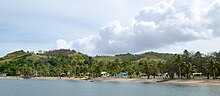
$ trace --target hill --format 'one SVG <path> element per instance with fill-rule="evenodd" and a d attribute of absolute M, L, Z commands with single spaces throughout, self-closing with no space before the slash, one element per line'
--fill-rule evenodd
<path fill-rule="evenodd" d="M 93 58 L 95 61 L 105 61 L 112 62 L 117 59 L 120 59 L 118 57 L 114 56 L 97 56 Z"/>
<path fill-rule="evenodd" d="M 156 59 L 167 60 L 173 57 L 175 55 L 173 54 L 168 53 L 164 53 L 150 52 L 145 52 L 147 53 L 139 54 L 129 54 L 131 53 L 124 54 L 114 55 L 117 57 L 123 60 L 130 60 L 135 61 L 145 58 L 150 58 L 154 59 L 152 58 Z"/>

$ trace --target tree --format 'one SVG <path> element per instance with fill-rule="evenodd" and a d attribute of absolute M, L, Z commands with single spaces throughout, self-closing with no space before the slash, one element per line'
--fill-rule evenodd
<path fill-rule="evenodd" d="M 208 76 L 209 74 L 209 73 L 213 74 L 213 79 L 217 79 L 216 74 L 218 73 L 218 69 L 219 63 L 217 62 L 212 58 L 211 58 L 207 61 L 206 66 L 206 67 L 208 71 Z M 206 77 L 208 78 L 210 77 Z"/>
<path fill-rule="evenodd" d="M 83 70 L 82 69 L 83 65 L 84 67 L 84 63 L 85 59 L 79 54 L 73 54 L 69 56 L 72 58 L 71 64 L 72 62 L 71 66 L 72 64 L 72 68 L 76 69 L 75 70 L 75 74 L 76 76 L 80 76 Z M 74 67 L 75 67 L 76 68 L 74 68 Z"/>
<path fill-rule="evenodd" d="M 146 74 L 148 79 L 150 78 L 150 75 L 152 75 L 152 66 L 149 62 L 145 60 L 141 60 L 139 63 L 139 65 L 141 68 L 141 72 Z"/>
<path fill-rule="evenodd" d="M 192 56 L 192 63 L 191 61 L 192 65 L 196 65 L 194 66 L 196 67 L 198 72 L 201 72 L 206 74 L 205 69 L 205 62 L 206 62 L 205 58 L 203 58 L 201 53 L 198 51 Z"/>
<path fill-rule="evenodd" d="M 160 75 L 163 75 L 165 70 L 165 67 L 164 62 L 158 61 L 160 62 L 156 63 L 157 68 Z"/>
<path fill-rule="evenodd" d="M 101 62 L 97 62 L 93 64 L 92 63 L 91 69 L 93 76 L 93 77 L 97 77 L 101 76 L 101 70 L 102 72 L 101 66 Z"/>
<path fill-rule="evenodd" d="M 33 69 L 32 68 L 27 65 L 29 64 L 23 64 L 22 68 L 22 72 L 21 72 L 24 76 L 29 77 L 33 74 Z"/>
<path fill-rule="evenodd" d="M 186 75 L 187 79 L 191 78 L 190 74 L 191 75 L 193 75 L 191 74 L 197 71 L 197 70 L 195 66 L 188 62 L 184 62 L 184 66 L 185 66 L 183 70 L 183 71 Z M 187 63 L 189 64 L 186 64 Z"/>
<path fill-rule="evenodd" d="M 186 75 L 186 78 L 189 79 L 190 77 L 190 75 L 192 72 L 193 71 L 192 68 L 194 69 L 195 68 L 192 64 L 191 61 L 192 57 L 190 53 L 189 54 L 188 50 L 184 50 L 183 52 L 182 59 L 183 64 L 182 62 L 183 66 L 182 67 L 184 68 L 182 68 L 184 72 L 184 75 Z"/>
<path fill-rule="evenodd" d="M 173 60 L 173 57 L 172 59 L 168 59 L 165 64 L 165 71 L 169 73 L 168 74 L 170 78 L 170 79 L 174 79 L 174 74 L 178 72 L 178 65 L 177 67 Z"/>
<path fill-rule="evenodd" d="M 129 76 L 132 77 L 138 76 L 139 71 L 138 73 L 138 67 L 137 66 L 139 65 L 134 62 L 132 62 L 132 64 L 128 66 L 126 66 L 127 71 Z"/>
<path fill-rule="evenodd" d="M 182 71 L 182 66 L 183 64 L 181 56 L 182 55 L 176 54 L 175 55 L 174 63 L 178 66 L 178 78 L 183 78 L 181 77 Z"/>

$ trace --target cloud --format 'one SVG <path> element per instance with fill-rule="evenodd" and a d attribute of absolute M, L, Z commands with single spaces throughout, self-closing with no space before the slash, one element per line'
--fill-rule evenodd
<path fill-rule="evenodd" d="M 220 34 L 220 26 L 219 28 L 220 22 L 220 18 L 219 20 L 220 16 L 220 1 L 216 0 L 217 1 L 213 1 L 210 6 L 207 7 L 206 16 L 207 20 L 208 19 L 206 23 L 208 23 L 207 27 L 211 29 L 214 33 L 213 32 L 214 35 L 219 36 Z"/>
<path fill-rule="evenodd" d="M 196 1 L 186 0 L 180 3 L 178 0 L 172 0 L 168 1 L 163 1 L 153 6 L 142 8 L 134 18 L 132 18 L 132 22 L 130 22 L 129 26 L 125 26 L 121 25 L 119 21 L 115 20 L 106 24 L 105 26 L 101 27 L 98 36 L 91 36 L 82 38 L 75 41 L 70 41 L 72 45 L 72 48 L 76 49 L 80 51 L 88 53 L 103 54 L 114 54 L 130 52 L 134 53 L 139 52 L 146 50 L 149 50 L 161 48 L 168 46 L 174 45 L 178 43 L 182 43 L 187 42 L 198 40 L 206 40 L 212 38 L 218 37 L 220 34 L 219 30 L 220 20 L 219 21 L 220 15 L 220 3 L 216 0 L 210 3 L 209 3 L 204 0 L 201 1 L 195 0 Z"/>
<path fill-rule="evenodd" d="M 131 0 L 89 0 L 91 1 L 85 0 L 52 0 L 0 0 L 0 34 L 1 32 L 0 39 L 1 51 L 0 56 L 19 49 L 32 50 L 45 49 L 43 50 L 56 48 L 54 42 L 61 38 L 65 38 L 65 40 L 69 41 L 84 37 L 90 35 L 98 34 L 99 27 L 103 25 L 107 22 L 115 19 L 115 18 L 119 19 L 121 23 L 125 22 L 134 15 L 137 10 L 138 9 L 144 6 L 154 4 L 160 0 L 141 0 L 137 1 Z M 11 44 L 15 44 L 12 48 Z M 77 49 L 82 50 L 83 48 Z"/>
<path fill-rule="evenodd" d="M 158 52 L 173 53 L 182 53 L 183 51 L 183 50 L 187 49 L 191 51 L 200 51 L 206 53 L 210 53 L 216 51 L 220 51 L 219 48 L 220 50 L 220 46 L 218 44 L 220 40 L 220 37 L 216 37 L 218 38 L 204 39 L 198 40 L 186 42 L 181 43 L 177 43 L 173 45 L 171 45 L 161 48 L 156 49 L 154 50 Z"/>
<path fill-rule="evenodd" d="M 77 39 L 79 40 L 69 42 L 71 45 L 72 43 L 72 46 L 75 50 L 80 51 L 87 53 L 90 53 L 96 51 L 96 47 L 95 44 L 99 39 L 100 41 L 100 38 L 95 36 L 87 36 L 89 37 L 85 37 L 81 39 Z"/>
<path fill-rule="evenodd" d="M 60 39 L 56 41 L 58 43 L 56 44 L 58 49 L 71 49 L 72 47 L 72 46 L 71 42 L 68 42 L 62 39 Z"/>

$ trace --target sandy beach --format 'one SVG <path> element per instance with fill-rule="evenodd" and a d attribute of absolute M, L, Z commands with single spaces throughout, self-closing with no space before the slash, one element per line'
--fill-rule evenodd
<path fill-rule="evenodd" d="M 81 80 L 84 78 L 78 78 L 70 77 L 72 78 L 64 77 L 59 78 L 57 77 L 33 77 L 29 79 L 42 80 Z M 0 77 L 0 79 L 25 79 L 17 76 L 8 76 L 6 77 Z"/>
<path fill-rule="evenodd" d="M 99 77 L 97 78 L 92 78 L 88 80 L 91 81 L 110 81 L 125 82 L 142 82 L 151 83 L 155 83 L 161 79 L 153 79 L 137 78 L 116 78 L 112 77 L 108 78 L 103 78 Z M 72 78 L 64 77 L 59 78 L 57 77 L 33 77 L 29 79 L 40 80 L 85 80 L 85 78 L 78 78 L 70 77 Z M 0 77 L 0 79 L 23 79 L 23 78 L 16 76 L 9 76 L 5 77 Z"/>
<path fill-rule="evenodd" d="M 164 82 L 161 83 L 172 84 L 185 84 L 189 85 L 188 84 L 192 85 L 196 85 L 194 84 L 199 85 L 219 85 L 220 87 L 220 80 L 195 80 L 193 79 L 189 80 L 184 80 L 179 79 L 175 80 L 171 80 Z"/>
<path fill-rule="evenodd" d="M 160 80 L 158 79 L 152 79 L 138 78 L 115 78 L 111 77 L 109 78 L 93 78 L 90 80 L 97 81 L 112 81 L 125 82 L 137 82 L 150 83 L 158 83 L 156 82 Z"/>
<path fill-rule="evenodd" d="M 192 79 L 188 80 L 184 79 L 178 79 L 170 80 L 163 82 L 157 82 L 162 80 L 160 79 L 154 79 L 138 78 L 114 78 L 112 77 L 108 78 L 104 78 L 98 77 L 100 78 L 92 78 L 88 81 L 108 81 L 125 82 L 132 82 L 149 83 L 156 83 L 173 84 L 195 84 L 199 85 L 197 84 L 214 85 L 219 85 L 220 87 L 220 80 L 213 80 L 209 79 L 211 80 L 197 79 Z M 70 77 L 72 78 L 64 77 L 59 78 L 57 77 L 34 77 L 29 79 L 40 80 L 85 80 L 85 78 L 78 78 Z M 8 76 L 6 77 L 0 77 L 0 79 L 24 79 L 16 76 Z"/>
<path fill-rule="evenodd" d="M 198 79 L 187 79 L 189 80 L 185 79 L 179 79 L 169 80 L 162 82 L 157 82 L 162 80 L 160 79 L 154 79 L 138 78 L 94 78 L 90 80 L 92 80 L 99 81 L 97 80 L 104 81 L 102 80 L 107 81 L 117 81 L 130 82 L 134 82 L 149 83 L 157 83 L 172 84 L 188 84 L 186 85 L 191 84 L 198 84 L 196 85 L 200 84 L 205 85 L 203 84 L 208 85 L 219 85 L 220 87 L 220 80 L 215 80 L 209 79 L 211 80 L 200 79 L 196 80 Z"/>
<path fill-rule="evenodd" d="M 35 77 L 30 79 L 43 80 L 82 80 L 82 78 L 78 78 L 70 77 L 72 78 L 64 77 L 60 77 L 62 78 L 56 77 Z"/>

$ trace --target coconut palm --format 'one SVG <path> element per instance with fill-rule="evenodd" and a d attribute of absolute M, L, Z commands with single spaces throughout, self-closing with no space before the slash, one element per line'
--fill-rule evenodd
<path fill-rule="evenodd" d="M 160 75 L 164 74 L 165 67 L 164 62 L 159 61 L 156 65 Z"/>
<path fill-rule="evenodd" d="M 182 66 L 183 64 L 181 55 L 178 54 L 178 56 L 176 53 L 174 61 L 175 65 L 179 66 L 178 67 L 178 74 L 179 72 L 178 77 L 179 78 L 180 78 L 182 73 Z"/>
<path fill-rule="evenodd" d="M 192 63 L 188 63 L 184 62 L 183 65 L 184 63 L 184 67 L 183 71 L 186 75 L 187 79 L 191 78 L 190 75 L 191 75 L 198 70 L 196 68 L 193 64 L 192 66 Z"/>
<path fill-rule="evenodd" d="M 139 65 L 141 68 L 141 72 L 145 73 L 146 74 L 148 79 L 150 78 L 150 75 L 152 75 L 152 66 L 149 62 L 145 60 L 141 60 L 139 63 Z"/>
<path fill-rule="evenodd" d="M 209 73 L 213 74 L 213 79 L 217 79 L 216 74 L 218 73 L 218 69 L 219 63 L 218 63 L 212 58 L 211 58 L 207 61 L 206 65 L 206 69 L 207 67 L 208 73 Z"/>
<path fill-rule="evenodd" d="M 196 66 L 197 67 L 197 71 L 200 72 L 205 73 L 205 67 L 204 69 L 205 62 L 205 58 L 203 58 L 201 53 L 198 51 L 192 56 L 192 64 Z"/>

